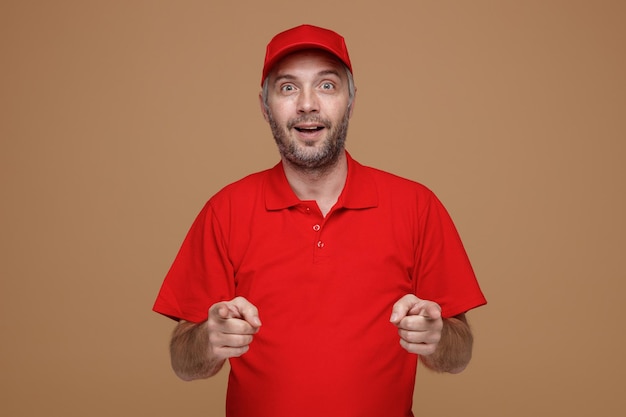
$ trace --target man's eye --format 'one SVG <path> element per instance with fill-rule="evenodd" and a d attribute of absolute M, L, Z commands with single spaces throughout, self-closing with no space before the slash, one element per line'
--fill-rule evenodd
<path fill-rule="evenodd" d="M 285 92 L 289 92 L 294 90 L 294 86 L 292 85 L 286 84 L 288 85 L 283 85 L 281 88 L 281 90 Z"/>
<path fill-rule="evenodd" d="M 322 84 L 322 88 L 326 90 L 329 90 L 334 88 L 334 86 L 333 84 L 329 82 L 326 82 Z"/>

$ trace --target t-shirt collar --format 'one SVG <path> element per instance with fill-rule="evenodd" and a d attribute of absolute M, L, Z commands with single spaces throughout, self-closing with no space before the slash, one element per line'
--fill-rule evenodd
<path fill-rule="evenodd" d="M 348 167 L 348 175 L 346 183 L 342 192 L 338 200 L 337 206 L 350 209 L 361 209 L 375 207 L 378 205 L 378 195 L 375 181 L 367 169 L 362 165 L 353 159 L 346 150 L 346 156 Z M 279 210 L 295 206 L 303 203 L 295 194 L 288 183 L 281 161 L 268 171 L 268 180 L 264 191 L 267 210 Z"/>

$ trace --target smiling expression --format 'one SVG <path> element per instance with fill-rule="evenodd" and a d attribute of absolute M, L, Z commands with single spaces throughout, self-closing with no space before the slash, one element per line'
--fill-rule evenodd
<path fill-rule="evenodd" d="M 266 103 L 261 96 L 261 103 L 264 116 L 269 123 L 283 160 L 300 169 L 317 170 L 327 168 L 335 164 L 343 151 L 352 109 L 352 102 L 349 96 L 349 84 L 345 66 L 332 55 L 319 50 L 306 50 L 288 55 L 276 64 L 268 77 Z"/>

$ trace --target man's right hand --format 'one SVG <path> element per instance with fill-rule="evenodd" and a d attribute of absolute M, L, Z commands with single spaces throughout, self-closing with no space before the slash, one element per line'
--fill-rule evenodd
<path fill-rule="evenodd" d="M 256 306 L 243 297 L 237 297 L 229 301 L 219 302 L 210 307 L 208 316 L 207 325 L 209 341 L 209 348 L 215 359 L 222 360 L 233 357 L 238 357 L 247 352 L 255 334 L 259 331 L 261 324 Z"/>
<path fill-rule="evenodd" d="M 221 369 L 226 359 L 240 356 L 247 352 L 255 334 L 259 331 L 261 324 L 256 307 L 243 297 L 237 297 L 232 300 L 217 303 L 210 307 L 207 321 L 199 323 L 194 323 L 181 320 L 174 330 L 170 344 L 170 351 L 172 367 L 175 373 L 182 379 L 186 381 L 211 377 Z"/>

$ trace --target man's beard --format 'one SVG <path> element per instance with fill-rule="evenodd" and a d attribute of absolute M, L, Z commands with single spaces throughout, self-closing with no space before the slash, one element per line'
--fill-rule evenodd
<path fill-rule="evenodd" d="M 274 119 L 270 111 L 268 111 L 268 118 L 272 133 L 282 157 L 295 167 L 307 171 L 311 171 L 322 172 L 332 167 L 336 164 L 343 152 L 347 135 L 349 120 L 349 111 L 346 111 L 340 124 L 334 127 L 328 119 L 324 119 L 317 115 L 309 116 L 302 116 L 296 119 L 293 119 L 288 122 L 286 128 L 279 126 Z M 289 132 L 293 127 L 300 123 L 321 123 L 328 132 L 326 139 L 321 148 L 315 148 L 312 143 L 305 142 L 305 148 L 299 147 L 297 143 L 289 137 Z"/>

